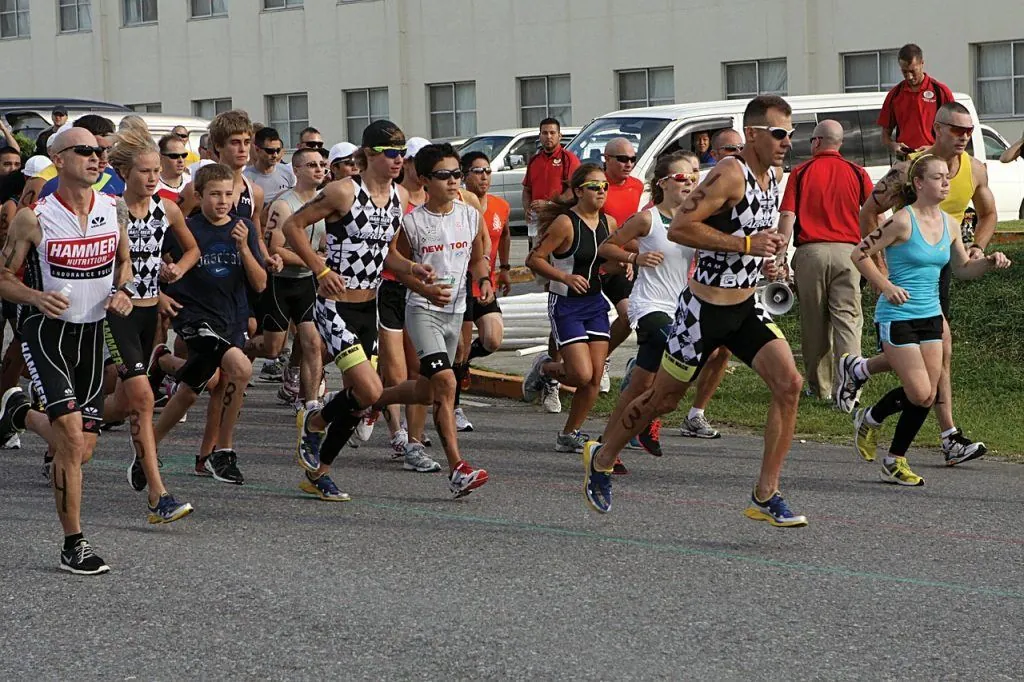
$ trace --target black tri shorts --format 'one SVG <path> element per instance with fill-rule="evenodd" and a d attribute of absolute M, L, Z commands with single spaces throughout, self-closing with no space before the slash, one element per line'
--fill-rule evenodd
<path fill-rule="evenodd" d="M 403 332 L 405 325 L 405 315 L 406 301 L 408 289 L 400 282 L 386 279 L 382 279 L 377 290 L 376 306 L 379 327 L 383 330 L 391 332 Z"/>
<path fill-rule="evenodd" d="M 633 286 L 633 282 L 623 273 L 616 273 L 612 274 L 600 274 L 602 291 L 613 306 L 617 306 L 620 301 L 628 299 L 632 292 Z"/>
<path fill-rule="evenodd" d="M 665 312 L 655 311 L 642 316 L 636 323 L 637 346 L 636 366 L 651 373 L 656 373 L 661 362 L 674 319 Z"/>
<path fill-rule="evenodd" d="M 340 302 L 317 296 L 314 311 L 314 318 L 318 331 L 337 367 L 344 372 L 370 358 L 375 351 L 378 333 L 376 304 L 373 300 L 356 303 Z"/>
<path fill-rule="evenodd" d="M 316 296 L 317 284 L 315 279 L 312 275 L 296 278 L 270 275 L 267 288 L 263 293 L 260 300 L 262 311 L 260 318 L 263 332 L 287 332 L 290 323 L 296 325 L 306 322 L 312 322 L 314 317 L 313 310 Z"/>
<path fill-rule="evenodd" d="M 155 343 L 155 338 L 159 322 L 158 305 L 143 307 L 134 307 L 131 313 L 124 317 L 109 312 L 104 323 L 104 334 L 106 346 L 111 359 L 122 381 L 147 374 L 149 358 Z"/>
<path fill-rule="evenodd" d="M 188 350 L 188 358 L 185 364 L 178 372 L 178 379 L 198 394 L 202 392 L 221 364 L 225 354 L 233 347 L 242 348 L 245 342 L 245 333 L 240 330 L 233 333 L 223 333 L 214 329 L 207 321 L 197 323 L 187 323 L 175 328 L 177 335 L 181 337 Z"/>

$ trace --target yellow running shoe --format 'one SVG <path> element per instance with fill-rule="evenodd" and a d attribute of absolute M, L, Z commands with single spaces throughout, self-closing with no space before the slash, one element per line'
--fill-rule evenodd
<path fill-rule="evenodd" d="M 905 486 L 924 486 L 924 479 L 913 472 L 910 468 L 905 457 L 895 457 L 892 465 L 886 465 L 883 459 L 881 477 L 883 481 Z"/>
<path fill-rule="evenodd" d="M 858 453 L 865 461 L 870 462 L 875 460 L 877 445 L 877 436 L 879 427 L 870 425 L 866 419 L 867 412 L 869 408 L 860 408 L 855 411 L 853 420 L 855 437 L 855 446 Z"/>

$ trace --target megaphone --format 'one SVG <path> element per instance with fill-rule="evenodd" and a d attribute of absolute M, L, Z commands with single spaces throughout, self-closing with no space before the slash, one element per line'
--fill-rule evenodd
<path fill-rule="evenodd" d="M 764 309 L 770 314 L 774 316 L 783 315 L 787 313 L 792 309 L 794 301 L 794 294 L 789 285 L 781 281 L 773 281 L 766 284 L 761 291 L 761 302 Z"/>

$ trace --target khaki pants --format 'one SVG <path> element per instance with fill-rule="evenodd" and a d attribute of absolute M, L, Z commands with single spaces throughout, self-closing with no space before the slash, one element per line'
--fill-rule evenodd
<path fill-rule="evenodd" d="M 843 354 L 860 355 L 863 326 L 860 286 L 860 275 L 849 257 L 855 245 L 842 243 L 812 243 L 797 247 L 792 260 L 795 282 L 797 288 L 802 330 L 802 352 L 809 389 L 819 398 L 828 399 L 833 396 L 833 380 L 837 363 Z"/>

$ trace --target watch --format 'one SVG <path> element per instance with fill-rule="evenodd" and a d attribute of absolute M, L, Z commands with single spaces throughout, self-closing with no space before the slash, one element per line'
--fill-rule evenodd
<path fill-rule="evenodd" d="M 113 291 L 112 294 L 116 293 L 119 291 L 123 292 L 131 298 L 139 298 L 139 292 L 133 281 L 127 281 Z"/>

